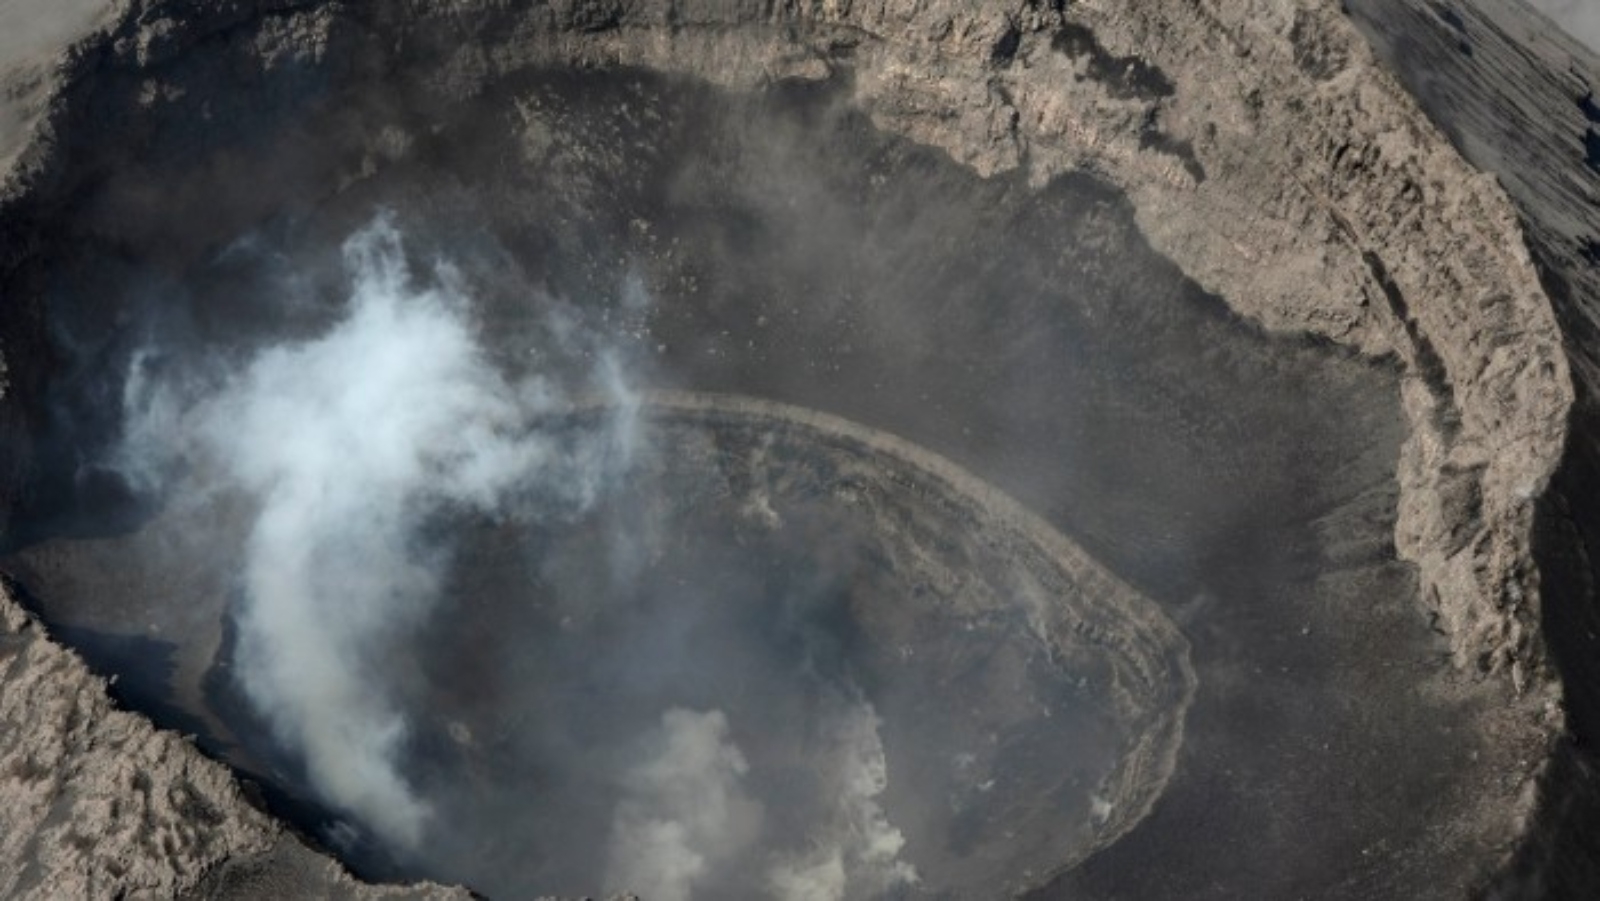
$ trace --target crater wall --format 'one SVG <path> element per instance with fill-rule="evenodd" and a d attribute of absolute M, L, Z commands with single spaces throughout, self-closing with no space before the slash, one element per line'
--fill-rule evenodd
<path fill-rule="evenodd" d="M 882 130 L 931 146 L 985 177 L 1014 176 L 1040 187 L 1063 173 L 1089 172 L 1125 193 L 1140 231 L 1189 277 L 1271 333 L 1307 334 L 1402 366 L 1400 401 L 1408 431 L 1398 459 L 1393 549 L 1418 572 L 1416 606 L 1403 614 L 1438 624 L 1458 673 L 1438 690 L 1480 700 L 1483 728 L 1506 770 L 1480 806 L 1413 854 L 1469 844 L 1508 859 L 1535 801 L 1534 778 L 1563 724 L 1560 686 L 1539 630 L 1544 590 L 1532 546 L 1536 508 L 1566 448 L 1573 391 L 1556 316 L 1511 201 L 1493 178 L 1469 166 L 1378 61 L 1333 3 L 1283 1 L 1002 6 L 936 1 L 773 5 L 744 3 L 398 3 L 356 10 L 340 4 L 138 2 L 114 8 L 114 24 L 66 50 L 51 69 L 29 68 L 27 102 L 38 115 L 6 175 L 0 218 L 0 267 L 25 300 L 7 312 L 11 336 L 46 328 L 41 301 L 14 278 L 37 257 L 60 198 L 119 165 L 117 142 L 168 141 L 175 160 L 186 152 L 180 131 L 151 132 L 143 123 L 181 111 L 220 142 L 248 141 L 342 81 L 431 73 L 412 90 L 442 107 L 473 101 L 485 84 L 538 68 L 639 66 L 744 91 L 786 81 L 847 77 L 849 97 Z M 285 839 L 263 820 L 244 818 L 239 826 L 207 826 L 187 838 L 194 860 L 159 865 L 150 890 L 199 885 L 204 874 L 235 873 Z M 24 654 L 0 687 L 7 702 L 45 710 L 58 680 Z M 404 150 L 405 133 L 356 136 L 343 176 L 353 182 Z M 258 196 L 185 198 L 224 234 L 262 211 Z M 264 103 L 240 110 L 199 94 L 203 78 L 266 90 Z M 14 393 L 25 396 L 38 386 L 25 350 L 6 346 Z M 1117 861 L 1088 864 L 1077 888 L 1092 891 Z M 12 633 L 38 632 L 10 606 Z M 33 464 L 20 452 L 2 466 L 19 473 Z M 240 808 L 221 781 L 219 808 Z M 13 404 L 5 426 L 23 427 Z M 1418 885 L 1435 874 L 1417 865 Z"/>

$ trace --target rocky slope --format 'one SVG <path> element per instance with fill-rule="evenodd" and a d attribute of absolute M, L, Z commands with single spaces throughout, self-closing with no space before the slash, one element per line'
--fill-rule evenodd
<path fill-rule="evenodd" d="M 10 898 L 168 898 L 193 897 L 466 898 L 466 892 L 444 888 L 378 889 L 361 885 L 257 809 L 226 768 L 203 757 L 185 737 L 156 730 L 144 717 L 115 708 L 104 680 L 92 674 L 77 656 L 51 639 L 44 627 L 0 588 L 0 785 L 7 801 L 0 814 L 0 895 Z"/>
<path fill-rule="evenodd" d="M 1600 728 L 1600 625 L 1594 577 L 1600 526 L 1593 504 L 1600 465 L 1599 360 L 1596 298 L 1600 298 L 1600 204 L 1600 110 L 1594 99 L 1600 68 L 1593 51 L 1515 4 L 1485 0 L 1452 8 L 1399 8 L 1368 2 L 1352 3 L 1355 22 L 1432 118 L 1440 122 L 1467 160 L 1500 179 L 1519 211 L 1540 278 L 1560 323 L 1577 396 L 1568 413 L 1568 439 L 1555 476 L 1536 506 L 1533 552 L 1544 581 L 1542 627 L 1564 684 L 1570 740 L 1559 745 L 1549 767 L 1539 821 L 1507 891 L 1533 896 L 1581 896 L 1600 883 L 1600 861 L 1592 851 L 1600 791 L 1593 750 Z M 1577 4 L 1546 5 L 1583 26 Z"/>
<path fill-rule="evenodd" d="M 1404 364 L 1403 405 L 1410 429 L 1398 471 L 1402 499 L 1394 546 L 1421 574 L 1418 617 L 1435 616 L 1465 680 L 1503 699 L 1495 731 L 1520 762 L 1472 832 L 1512 835 L 1530 814 L 1535 765 L 1561 727 L 1560 692 L 1540 628 L 1550 587 L 1533 545 L 1546 491 L 1566 454 L 1585 447 L 1570 369 L 1594 385 L 1585 298 L 1598 296 L 1582 274 L 1554 281 L 1528 248 L 1566 248 L 1568 271 L 1581 274 L 1587 211 L 1571 207 L 1571 189 L 1549 201 L 1540 184 L 1569 170 L 1529 164 L 1504 167 L 1533 174 L 1507 182 L 1524 216 L 1495 179 L 1470 166 L 1385 69 L 1335 3 L 1312 0 L 1153 0 L 1145 3 L 999 4 L 937 0 L 779 4 L 692 2 L 635 5 L 567 0 L 548 5 L 412 0 L 350 15 L 341 3 L 147 0 L 83 21 L 116 23 L 49 65 L 9 75 L 10 95 L 31 129 L 5 176 L 6 222 L 65 178 L 57 151 L 87 124 L 73 91 L 98 78 L 142 79 L 150 105 L 165 103 L 162 65 L 195 48 L 248 33 L 259 70 L 324 64 L 369 31 L 388 35 L 395 55 L 382 65 L 428 67 L 447 74 L 430 87 L 442 100 L 469 96 L 484 80 L 538 64 L 643 65 L 738 88 L 849 69 L 854 98 L 880 126 L 937 147 L 985 175 L 1021 167 L 1038 184 L 1063 171 L 1090 170 L 1125 191 L 1150 242 L 1238 312 L 1275 331 L 1307 333 Z M 113 714 L 94 680 L 11 606 L 6 609 L 13 654 L 0 690 L 10 722 L 61 722 L 61 729 L 7 729 L 7 763 L 28 802 L 0 834 L 38 837 L 0 846 L 8 872 L 38 873 L 11 863 L 32 859 L 60 874 L 159 893 L 246 888 L 238 879 L 298 846 L 244 805 L 221 771 L 129 714 Z M 119 844 L 99 830 L 91 858 L 67 840 L 79 809 L 88 817 L 146 809 L 171 823 L 172 849 L 148 858 L 132 832 Z M 140 808 L 132 781 L 68 785 L 48 773 L 117 771 L 130 746 L 150 755 L 153 807 Z M 1495 120 L 1457 116 L 1463 102 L 1435 106 L 1468 156 Z M 0 268 L 30 254 L 29 235 L 5 229 Z M 1582 583 L 1590 569 L 1578 561 L 1564 584 Z M 1573 610 L 1594 609 L 1585 592 L 1569 601 Z M 1551 72 L 1548 61 L 1527 62 L 1528 72 Z M 1587 115 L 1579 94 L 1566 115 Z M 378 65 L 356 57 L 337 66 Z M 1535 160 L 1552 150 L 1528 144 Z"/>

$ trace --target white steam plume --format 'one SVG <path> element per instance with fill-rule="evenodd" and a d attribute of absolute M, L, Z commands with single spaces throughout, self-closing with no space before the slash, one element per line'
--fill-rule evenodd
<path fill-rule="evenodd" d="M 716 867 L 744 852 L 757 835 L 762 817 L 761 807 L 745 795 L 739 783 L 749 769 L 744 756 L 728 738 L 728 721 L 721 711 L 698 712 L 674 708 L 665 713 L 649 759 L 623 776 L 624 797 L 614 814 L 606 880 L 607 892 L 641 891 L 654 901 L 689 901 L 697 884 L 717 878 Z"/>
<path fill-rule="evenodd" d="M 631 450 L 630 405 L 616 356 L 602 355 L 597 389 L 621 394 L 615 427 L 584 443 L 555 440 L 534 428 L 538 415 L 567 403 L 563 388 L 546 379 L 514 385 L 489 362 L 475 335 L 468 301 L 449 268 L 439 268 L 429 286 L 416 284 L 406 263 L 399 233 L 385 218 L 349 239 L 344 254 L 355 286 L 347 316 L 320 337 L 265 350 L 241 371 L 206 391 L 147 377 L 140 359 L 130 377 L 129 418 L 122 458 L 131 477 L 144 482 L 169 471 L 174 448 L 192 448 L 191 468 L 208 484 L 186 490 L 242 490 L 259 505 L 241 565 L 243 587 L 235 675 L 279 740 L 302 756 L 309 778 L 325 797 L 397 847 L 416 847 L 429 811 L 400 772 L 399 758 L 408 726 L 375 666 L 396 640 L 410 633 L 437 602 L 446 549 L 420 535 L 429 518 L 461 509 L 493 514 L 539 487 L 539 503 L 577 510 L 592 502 Z M 550 327 L 552 336 L 578 343 L 578 326 L 566 321 Z"/>
<path fill-rule="evenodd" d="M 816 800 L 822 814 L 805 836 L 777 836 L 763 830 L 762 809 L 751 786 L 761 779 L 728 736 L 730 726 L 724 713 L 669 709 L 651 740 L 648 759 L 623 775 L 622 797 L 613 816 L 606 882 L 608 892 L 639 891 L 658 901 L 687 901 L 703 891 L 740 891 L 781 901 L 831 901 L 880 897 L 898 887 L 918 882 L 915 869 L 899 858 L 906 841 L 888 819 L 878 799 L 888 786 L 888 771 L 876 713 L 868 701 L 835 704 L 827 702 L 810 755 L 816 770 Z M 765 875 L 747 868 L 752 849 L 786 841 L 802 840 L 804 849 L 767 857 Z"/>
<path fill-rule="evenodd" d="M 353 287 L 346 315 L 320 335 L 271 347 L 218 378 L 185 377 L 158 351 L 136 357 L 126 388 L 127 419 L 118 465 L 145 492 L 230 493 L 253 501 L 241 554 L 234 677 L 281 744 L 299 756 L 315 789 L 394 850 L 414 849 L 428 836 L 429 804 L 405 778 L 405 752 L 410 723 L 391 686 L 399 663 L 391 659 L 437 606 L 451 549 L 433 527 L 450 515 L 473 512 L 525 522 L 580 515 L 623 481 L 638 449 L 640 408 L 623 355 L 569 305 L 538 298 L 538 328 L 525 347 L 541 374 L 514 381 L 494 364 L 479 341 L 471 300 L 448 267 L 415 278 L 393 223 L 381 219 L 346 242 L 345 259 Z M 744 895 L 790 901 L 836 901 L 879 896 L 918 878 L 901 856 L 906 841 L 881 806 L 889 776 L 877 713 L 852 683 L 819 679 L 803 737 L 813 793 L 802 821 L 763 818 L 767 774 L 731 740 L 727 714 L 670 708 L 649 731 L 648 756 L 618 772 L 602 880 L 609 891 L 641 891 L 660 901 Z M 609 536 L 626 578 L 639 575 L 625 563 L 648 541 L 649 517 L 634 517 Z M 563 412 L 603 396 L 606 428 L 572 430 Z M 635 288 L 622 311 L 638 315 L 643 293 Z"/>
<path fill-rule="evenodd" d="M 823 726 L 821 758 L 827 762 L 822 790 L 831 800 L 831 817 L 813 837 L 810 852 L 780 862 L 769 871 L 769 886 L 777 901 L 841 901 L 846 898 L 875 898 L 895 886 L 917 882 L 916 869 L 898 858 L 905 844 L 902 833 L 890 823 L 878 799 L 888 786 L 887 761 L 879 732 L 880 721 L 872 705 L 864 700 L 834 714 Z"/>

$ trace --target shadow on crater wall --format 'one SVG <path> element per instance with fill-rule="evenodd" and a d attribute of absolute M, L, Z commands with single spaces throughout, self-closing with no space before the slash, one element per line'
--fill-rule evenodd
<path fill-rule="evenodd" d="M 982 180 L 938 153 L 881 132 L 848 103 L 848 82 L 781 83 L 744 95 L 639 70 L 531 71 L 446 105 L 412 72 L 376 85 L 334 68 L 371 57 L 350 52 L 324 70 L 289 71 L 251 91 L 173 95 L 113 149 L 86 140 L 73 154 L 72 177 L 25 217 L 46 252 L 6 276 L 6 295 L 23 299 L 1 327 L 29 442 L 12 448 L 22 471 L 5 560 L 51 622 L 131 636 L 130 609 L 153 612 L 160 636 L 195 661 L 172 680 L 174 702 L 217 726 L 216 751 L 258 777 L 303 787 L 235 711 L 214 708 L 229 587 L 207 542 L 227 540 L 227 529 L 174 539 L 201 552 L 179 589 L 197 602 L 173 610 L 158 587 L 173 580 L 135 549 L 174 500 L 141 495 L 110 462 L 122 423 L 123 380 L 135 355 L 153 348 L 181 372 L 225 372 L 264 348 L 314 340 L 341 321 L 349 291 L 337 249 L 382 207 L 407 231 L 413 263 L 450 259 L 476 302 L 471 319 L 495 368 L 513 378 L 570 360 L 529 361 L 544 326 L 530 320 L 530 297 L 558 300 L 631 355 L 635 380 L 654 388 L 737 393 L 841 416 L 939 453 L 1019 500 L 1160 606 L 1189 638 L 1199 685 L 1172 781 L 1150 817 L 1038 897 L 1272 897 L 1324 888 L 1355 897 L 1374 886 L 1423 898 L 1433 884 L 1426 866 L 1403 875 L 1350 868 L 1373 843 L 1430 853 L 1433 833 L 1481 777 L 1472 700 L 1446 690 L 1446 648 L 1415 612 L 1413 577 L 1393 560 L 1394 464 L 1401 435 L 1394 371 L 1311 342 L 1270 338 L 1239 322 L 1144 243 L 1123 196 L 1087 175 L 1033 187 L 1014 174 Z M 492 889 L 539 860 L 540 849 L 480 873 L 398 853 L 392 869 L 373 851 L 369 872 L 443 876 Z M 172 83 L 226 83 L 226 46 L 173 61 Z M 124 124 L 134 85 L 111 81 L 88 101 Z M 461 835 L 527 819 L 517 811 L 459 810 Z M 565 753 L 606 755 L 619 737 L 602 730 Z M 338 843 L 334 814 L 306 825 Z M 636 291 L 652 299 L 642 320 L 625 309 Z M 898 816 L 892 789 L 881 796 L 889 820 Z M 715 732 L 713 720 L 674 719 Z"/>

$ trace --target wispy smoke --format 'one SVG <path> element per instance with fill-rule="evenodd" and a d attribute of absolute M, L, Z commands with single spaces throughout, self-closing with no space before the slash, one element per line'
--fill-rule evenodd
<path fill-rule="evenodd" d="M 642 426 L 639 366 L 624 340 L 649 303 L 641 285 L 625 283 L 611 321 L 605 303 L 586 311 L 536 292 L 520 303 L 516 335 L 486 333 L 486 309 L 451 265 L 415 266 L 393 221 L 383 217 L 345 242 L 342 258 L 349 292 L 337 318 L 233 359 L 211 359 L 155 341 L 134 358 L 125 385 L 125 423 L 115 462 L 131 484 L 181 510 L 200 498 L 228 498 L 238 510 L 238 561 L 210 561 L 237 572 L 233 674 L 244 696 L 325 801 L 402 858 L 429 859 L 429 845 L 448 836 L 466 860 L 510 821 L 463 807 L 467 789 L 430 765 L 416 699 L 428 696 L 411 661 L 459 572 L 451 536 L 468 520 L 560 533 L 570 525 L 583 551 L 570 559 L 529 543 L 527 565 L 552 591 L 528 596 L 549 611 L 558 633 L 592 622 L 650 622 L 638 635 L 597 626 L 592 640 L 607 642 L 580 657 L 600 675 L 652 662 L 666 672 L 723 673 L 773 686 L 764 708 L 734 698 L 722 709 L 663 691 L 603 728 L 620 744 L 639 741 L 631 757 L 598 759 L 591 795 L 573 799 L 557 786 L 527 804 L 600 803 L 599 835 L 551 838 L 538 852 L 550 858 L 591 856 L 578 877 L 664 901 L 758 896 L 787 901 L 868 899 L 917 880 L 902 854 L 906 842 L 881 805 L 890 777 L 877 714 L 806 615 L 785 627 L 808 649 L 796 660 L 737 617 L 714 628 L 715 646 L 691 649 L 664 641 L 762 585 L 759 562 L 748 581 L 663 593 L 655 561 L 674 518 L 654 509 L 648 473 L 659 470 Z M 589 772 L 582 751 L 531 739 L 524 750 L 550 773 Z M 523 685 L 507 670 L 504 691 L 535 705 L 562 685 Z M 552 633 L 516 640 L 549 653 L 573 653 Z M 795 604 L 822 604 L 827 578 L 794 596 Z M 848 566 L 807 548 L 807 564 L 822 571 Z M 752 758 L 736 739 L 742 720 L 758 736 Z M 534 733 L 558 734 L 571 723 L 539 722 Z M 302 313 L 313 308 L 301 297 L 282 301 Z M 779 807 L 804 784 L 804 801 Z"/>
<path fill-rule="evenodd" d="M 770 871 L 768 882 L 779 901 L 841 901 L 845 898 L 873 898 L 896 886 L 917 882 L 916 870 L 899 858 L 906 842 L 900 831 L 890 823 L 878 799 L 888 786 L 888 766 L 879 732 L 880 721 L 870 702 L 858 701 L 832 713 L 824 723 L 819 742 L 823 794 L 831 799 L 829 817 L 812 837 L 810 852 L 778 862 Z"/>
<path fill-rule="evenodd" d="M 762 818 L 761 806 L 747 795 L 740 784 L 749 767 L 741 751 L 728 740 L 728 722 L 720 710 L 702 713 L 673 708 L 663 715 L 659 734 L 654 736 L 645 761 L 623 777 L 624 796 L 615 813 L 606 879 L 607 891 L 644 890 L 656 901 L 688 901 L 697 883 L 713 875 L 714 869 L 744 852 L 755 838 Z"/>
<path fill-rule="evenodd" d="M 555 512 L 584 508 L 594 500 L 631 452 L 631 411 L 616 355 L 594 354 L 595 384 L 581 389 L 612 393 L 615 425 L 579 442 L 539 432 L 538 417 L 567 404 L 571 387 L 543 377 L 513 384 L 486 356 L 476 334 L 469 297 L 450 267 L 437 266 L 422 283 L 410 272 L 397 228 L 382 218 L 347 242 L 344 255 L 353 286 L 347 315 L 323 335 L 261 351 L 240 372 L 200 387 L 156 373 L 150 356 L 138 356 L 128 382 L 128 422 L 122 459 L 129 474 L 146 485 L 171 474 L 177 449 L 191 449 L 184 462 L 212 490 L 242 491 L 259 506 L 243 555 L 236 674 L 247 696 L 286 746 L 302 755 L 309 779 L 328 799 L 398 847 L 413 848 L 422 836 L 429 809 L 408 784 L 397 763 L 408 733 L 407 720 L 383 689 L 389 678 L 375 670 L 385 651 L 414 631 L 436 604 L 449 544 L 421 537 L 430 520 L 449 511 L 504 515 L 511 506 L 536 504 Z M 555 350 L 587 349 L 578 323 L 554 305 L 549 312 Z"/>
<path fill-rule="evenodd" d="M 739 748 L 729 739 L 729 722 L 724 712 L 667 711 L 643 761 L 622 778 L 624 793 L 614 816 L 606 883 L 608 891 L 641 890 L 662 901 L 687 901 L 704 885 L 725 892 L 760 884 L 775 901 L 842 901 L 847 898 L 875 898 L 896 887 L 917 882 L 916 870 L 899 858 L 905 842 L 877 801 L 889 783 L 877 716 L 868 702 L 821 710 L 814 746 L 804 749 L 815 770 L 816 803 L 822 812 L 800 836 L 763 832 L 763 807 L 744 783 L 751 768 Z M 771 862 L 753 872 L 745 854 L 753 847 L 765 849 Z M 804 846 L 797 849 L 782 847 L 797 840 Z"/>

